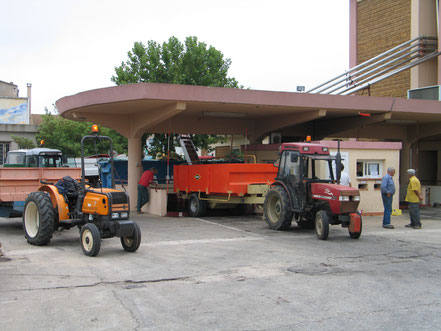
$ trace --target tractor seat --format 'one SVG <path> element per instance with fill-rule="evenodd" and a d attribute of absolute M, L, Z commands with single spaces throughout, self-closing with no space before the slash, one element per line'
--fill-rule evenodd
<path fill-rule="evenodd" d="M 55 184 L 59 192 L 64 198 L 69 207 L 69 211 L 71 212 L 74 208 L 76 204 L 79 194 L 80 188 L 81 188 L 77 181 L 69 176 L 66 176 L 61 179 Z"/>

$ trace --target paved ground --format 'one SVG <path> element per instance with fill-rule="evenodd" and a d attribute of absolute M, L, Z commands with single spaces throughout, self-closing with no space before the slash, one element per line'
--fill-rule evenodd
<path fill-rule="evenodd" d="M 393 218 L 396 230 L 387 230 L 380 227 L 380 217 L 364 217 L 364 235 L 358 240 L 350 239 L 345 228 L 333 226 L 328 241 L 317 240 L 313 231 L 293 227 L 288 232 L 276 232 L 268 229 L 259 217 L 163 218 L 142 215 L 134 217 L 143 231 L 142 245 L 137 253 L 124 253 L 117 238 L 104 240 L 99 257 L 91 258 L 83 255 L 80 248 L 78 231 L 74 229 L 55 233 L 54 238 L 47 247 L 35 247 L 27 244 L 23 236 L 20 219 L 0 219 L 0 238 L 5 256 L 0 263 L 0 330 L 7 330 L 134 330 L 152 329 L 157 330 L 325 330 L 346 329 L 369 330 L 432 330 L 441 328 L 441 208 L 423 212 L 423 230 L 407 229 L 408 215 Z"/>

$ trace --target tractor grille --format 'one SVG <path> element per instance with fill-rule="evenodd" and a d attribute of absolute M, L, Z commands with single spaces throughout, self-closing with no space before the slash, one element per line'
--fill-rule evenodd
<path fill-rule="evenodd" d="M 128 199 L 126 193 L 124 192 L 111 192 L 112 202 L 113 206 L 115 204 L 126 204 L 128 203 Z"/>

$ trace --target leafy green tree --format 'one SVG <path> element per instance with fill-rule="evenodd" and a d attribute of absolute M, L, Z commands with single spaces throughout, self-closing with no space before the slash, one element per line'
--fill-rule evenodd
<path fill-rule="evenodd" d="M 20 150 L 21 149 L 31 149 L 35 147 L 35 143 L 30 139 L 25 137 L 17 136 L 12 136 L 13 141 L 18 144 Z"/>
<path fill-rule="evenodd" d="M 155 134 L 153 141 L 148 151 L 149 155 L 155 158 L 160 159 L 166 156 L 166 151 L 169 143 L 170 145 L 170 150 L 174 150 L 174 147 L 180 147 L 179 141 L 178 134 L 170 134 L 170 143 L 168 140 L 168 135 L 164 134 Z M 206 152 L 210 152 L 213 150 L 212 145 L 220 141 L 225 141 L 225 138 L 223 136 L 213 135 L 190 135 L 195 146 L 206 151 Z M 175 159 L 181 159 L 175 152 L 170 153 L 170 158 Z M 143 143 L 147 140 L 148 134 L 144 134 L 142 139 Z"/>
<path fill-rule="evenodd" d="M 64 155 L 73 156 L 81 156 L 81 139 L 83 136 L 91 133 L 91 129 L 92 123 L 86 122 L 81 122 L 65 119 L 60 116 L 51 114 L 46 110 L 46 114 L 42 116 L 42 120 L 37 136 L 37 140 L 45 140 L 45 147 L 50 148 L 58 149 L 62 151 Z M 127 139 L 122 136 L 113 130 L 105 127 L 100 127 L 100 135 L 108 136 L 112 139 L 113 145 L 113 149 L 119 153 L 127 153 L 128 146 Z M 97 150 L 92 141 L 88 140 L 85 144 L 85 155 L 94 155 L 97 153 L 101 154 L 102 153 L 107 154 L 110 148 L 109 143 L 105 142 L 96 144 Z"/>
<path fill-rule="evenodd" d="M 115 75 L 110 79 L 118 85 L 144 82 L 178 84 L 237 88 L 241 88 L 235 78 L 228 77 L 228 71 L 232 61 L 228 58 L 225 59 L 223 53 L 213 47 L 198 41 L 196 37 L 186 37 L 184 44 L 180 42 L 176 37 L 172 37 L 162 45 L 152 40 L 148 41 L 146 46 L 141 42 L 135 42 L 132 50 L 128 52 L 128 60 L 115 68 Z M 151 152 L 152 156 L 165 154 L 167 150 L 167 134 L 155 134 Z M 208 149 L 210 145 L 222 139 L 217 135 L 193 135 L 193 141 L 196 148 Z M 179 146 L 175 135 L 172 145 Z M 144 145 L 147 134 L 143 138 Z"/>

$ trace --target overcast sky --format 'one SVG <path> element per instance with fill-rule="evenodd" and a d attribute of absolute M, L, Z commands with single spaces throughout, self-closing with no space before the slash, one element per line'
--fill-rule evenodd
<path fill-rule="evenodd" d="M 127 60 L 127 53 L 136 41 L 154 40 L 161 43 L 173 35 L 183 41 L 188 36 L 193 36 L 221 51 L 225 56 L 233 61 L 228 75 L 236 78 L 240 84 L 252 89 L 278 91 L 295 91 L 297 85 L 305 85 L 307 89 L 343 72 L 349 66 L 349 0 L 271 0 L 224 0 L 220 1 L 200 0 L 163 0 L 157 1 L 143 0 L 37 0 L 2 1 L 2 24 L 0 30 L 0 80 L 14 83 L 19 86 L 20 97 L 26 97 L 26 83 L 32 83 L 32 113 L 43 113 L 46 106 L 49 110 L 58 98 L 87 90 L 115 85 L 109 80 L 114 73 L 114 67 Z"/>

